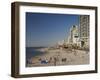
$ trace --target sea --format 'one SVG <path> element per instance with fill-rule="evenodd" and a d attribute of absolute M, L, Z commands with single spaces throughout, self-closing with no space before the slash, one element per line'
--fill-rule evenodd
<path fill-rule="evenodd" d="M 26 47 L 26 60 L 27 60 L 38 55 L 39 55 L 43 54 L 44 53 L 39 51 L 36 49 L 40 49 L 44 47 Z"/>

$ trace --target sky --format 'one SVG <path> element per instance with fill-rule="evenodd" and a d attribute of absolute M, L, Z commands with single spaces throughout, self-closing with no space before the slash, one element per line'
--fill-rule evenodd
<path fill-rule="evenodd" d="M 74 25 L 78 25 L 79 23 L 79 15 L 64 14 L 60 14 L 46 13 L 36 13 L 26 12 L 26 47 L 45 47 L 54 45 L 58 42 L 63 40 L 66 39 L 69 34 L 69 32 L 70 28 Z"/>

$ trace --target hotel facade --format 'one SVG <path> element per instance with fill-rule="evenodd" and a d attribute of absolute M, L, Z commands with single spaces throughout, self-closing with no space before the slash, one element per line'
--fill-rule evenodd
<path fill-rule="evenodd" d="M 89 15 L 80 15 L 79 19 L 80 21 L 79 27 L 79 31 L 80 45 L 82 47 L 89 48 L 89 35 L 90 37 L 89 30 Z"/>

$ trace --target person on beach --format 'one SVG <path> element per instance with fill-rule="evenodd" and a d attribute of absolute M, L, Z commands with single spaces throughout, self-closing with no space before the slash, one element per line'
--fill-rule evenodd
<path fill-rule="evenodd" d="M 54 66 L 56 66 L 56 61 L 57 61 L 56 57 L 54 57 Z"/>
<path fill-rule="evenodd" d="M 51 63 L 52 62 L 52 58 L 51 56 L 48 62 Z"/>

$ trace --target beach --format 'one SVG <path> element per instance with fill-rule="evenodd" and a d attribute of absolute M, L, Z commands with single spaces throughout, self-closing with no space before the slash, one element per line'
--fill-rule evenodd
<path fill-rule="evenodd" d="M 28 59 L 26 66 L 27 67 L 34 67 L 49 66 L 53 66 L 68 65 L 78 65 L 89 64 L 89 51 L 82 50 L 78 50 L 72 49 L 73 50 L 63 49 L 55 49 L 41 48 L 42 49 L 38 49 L 38 51 L 43 52 L 45 53 L 43 54 L 31 57 L 32 58 Z"/>

